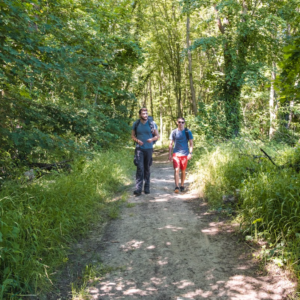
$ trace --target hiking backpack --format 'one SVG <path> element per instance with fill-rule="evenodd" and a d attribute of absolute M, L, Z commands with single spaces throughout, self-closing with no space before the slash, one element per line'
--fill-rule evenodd
<path fill-rule="evenodd" d="M 177 127 L 174 131 L 173 129 L 172 138 L 172 140 L 175 141 L 176 137 L 176 133 L 178 129 Z M 187 140 L 188 143 L 190 138 L 189 137 L 188 128 L 186 128 L 184 129 Z"/>
<path fill-rule="evenodd" d="M 154 134 L 155 128 L 154 121 L 152 116 L 148 116 L 148 124 L 149 124 L 152 135 L 152 137 L 155 137 L 155 132 Z M 137 127 L 138 127 L 140 123 L 140 119 L 138 119 L 135 124 L 134 128 L 135 136 L 137 135 Z M 153 146 L 156 142 L 158 141 L 153 141 Z"/>

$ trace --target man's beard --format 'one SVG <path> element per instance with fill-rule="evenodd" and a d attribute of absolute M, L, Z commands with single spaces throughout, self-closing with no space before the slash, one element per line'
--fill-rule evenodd
<path fill-rule="evenodd" d="M 141 116 L 141 119 L 145 121 L 148 119 L 148 116 L 146 117 Z"/>

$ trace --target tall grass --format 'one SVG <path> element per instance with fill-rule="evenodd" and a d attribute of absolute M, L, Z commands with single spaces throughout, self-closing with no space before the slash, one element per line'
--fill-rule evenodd
<path fill-rule="evenodd" d="M 90 161 L 80 157 L 74 164 L 70 174 L 57 174 L 45 176 L 28 183 L 11 182 L 5 185 L 0 192 L 0 299 L 14 299 L 21 295 L 36 294 L 42 290 L 46 290 L 53 282 L 53 274 L 57 267 L 67 261 L 68 247 L 72 241 L 77 238 L 89 228 L 92 223 L 104 220 L 108 215 L 115 216 L 115 207 L 110 204 L 111 196 L 128 181 L 132 167 L 132 150 L 118 150 L 97 154 Z"/>
<path fill-rule="evenodd" d="M 265 144 L 260 141 L 256 142 L 241 139 L 217 145 L 204 145 L 195 152 L 193 167 L 196 178 L 195 183 L 213 207 L 221 207 L 225 205 L 222 199 L 229 197 L 237 198 L 237 209 L 242 230 L 245 234 L 263 238 L 269 242 L 269 247 L 273 247 L 272 255 L 276 255 L 276 247 L 284 247 L 285 260 L 289 261 L 300 275 L 300 265 L 298 261 L 300 257 L 300 176 L 294 165 L 300 162 L 299 147 L 293 148 L 279 144 Z M 273 165 L 261 152 L 260 147 L 273 157 L 279 168 Z"/>

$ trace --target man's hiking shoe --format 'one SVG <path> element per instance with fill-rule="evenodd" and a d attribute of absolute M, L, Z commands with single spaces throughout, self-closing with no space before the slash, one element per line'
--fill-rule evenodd
<path fill-rule="evenodd" d="M 150 190 L 144 190 L 145 195 L 146 194 L 150 194 Z"/>
<path fill-rule="evenodd" d="M 174 192 L 177 193 L 179 193 L 179 187 L 178 186 L 176 187 L 175 188 Z"/>
<path fill-rule="evenodd" d="M 141 195 L 141 192 L 136 190 L 133 192 L 134 195 L 139 196 Z"/>
<path fill-rule="evenodd" d="M 185 187 L 184 186 L 180 186 L 180 192 L 184 192 L 185 191 Z"/>

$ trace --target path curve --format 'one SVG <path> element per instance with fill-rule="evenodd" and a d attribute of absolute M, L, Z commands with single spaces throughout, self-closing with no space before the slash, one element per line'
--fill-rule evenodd
<path fill-rule="evenodd" d="M 171 164 L 167 162 L 165 153 L 157 153 L 151 171 L 151 195 L 130 196 L 128 205 L 122 211 L 121 218 L 113 221 L 107 227 L 102 238 L 101 258 L 104 264 L 116 269 L 98 283 L 88 289 L 92 299 L 104 300 L 115 299 L 134 300 L 132 299 L 153 300 L 224 299 L 238 300 L 273 299 L 284 299 L 293 287 L 291 282 L 280 277 L 264 276 L 259 276 L 259 269 L 257 265 L 251 258 L 252 254 L 244 243 L 239 243 L 231 227 L 222 222 L 216 220 L 217 216 L 209 213 L 206 205 L 193 191 L 182 194 L 174 194 L 173 171 Z"/>

